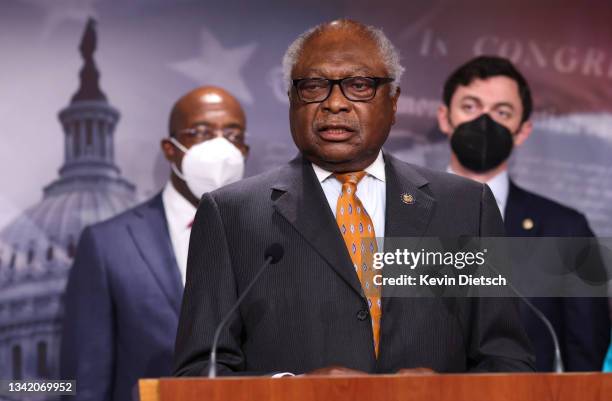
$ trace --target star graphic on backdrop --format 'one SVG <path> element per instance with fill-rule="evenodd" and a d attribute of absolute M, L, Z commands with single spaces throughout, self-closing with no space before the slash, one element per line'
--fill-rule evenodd
<path fill-rule="evenodd" d="M 240 71 L 245 65 L 257 47 L 257 43 L 251 43 L 243 46 L 229 49 L 224 48 L 218 40 L 207 30 L 203 29 L 200 34 L 201 38 L 201 52 L 197 57 L 182 61 L 171 63 L 169 67 L 202 85 L 207 84 L 221 87 L 229 91 L 242 101 L 248 104 L 252 103 L 253 99 L 244 79 Z"/>
<path fill-rule="evenodd" d="M 284 79 L 282 68 L 282 65 L 278 65 L 269 70 L 266 76 L 266 80 L 268 84 L 271 88 L 275 98 L 281 103 L 288 104 L 289 102 L 286 85 Z"/>
<path fill-rule="evenodd" d="M 20 0 L 26 4 L 33 5 L 40 8 L 43 14 L 43 21 L 41 25 L 42 29 L 41 34 L 42 39 L 46 39 L 57 29 L 66 22 L 76 22 L 84 24 L 89 17 L 95 18 L 97 15 L 94 5 L 98 0 L 56 0 L 52 1 L 46 0 Z"/>

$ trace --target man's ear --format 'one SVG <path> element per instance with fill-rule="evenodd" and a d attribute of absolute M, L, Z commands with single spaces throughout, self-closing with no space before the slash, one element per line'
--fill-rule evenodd
<path fill-rule="evenodd" d="M 401 89 L 398 85 L 396 88 L 395 94 L 393 94 L 392 99 L 392 111 L 393 113 L 392 118 L 391 125 L 394 125 L 396 121 L 397 104 L 399 97 L 401 93 Z"/>
<path fill-rule="evenodd" d="M 453 132 L 453 128 L 449 121 L 449 109 L 446 105 L 442 104 L 438 107 L 437 114 L 438 126 L 441 132 L 445 134 L 446 136 L 450 137 Z"/>
<path fill-rule="evenodd" d="M 162 151 L 166 159 L 170 162 L 174 162 L 176 157 L 177 150 L 175 146 L 171 141 L 166 138 L 165 138 L 161 140 L 160 145 Z"/>
<path fill-rule="evenodd" d="M 523 122 L 517 133 L 513 136 L 514 142 L 514 146 L 521 146 L 527 139 L 530 135 L 533 129 L 533 125 L 531 121 L 527 120 L 528 121 Z"/>

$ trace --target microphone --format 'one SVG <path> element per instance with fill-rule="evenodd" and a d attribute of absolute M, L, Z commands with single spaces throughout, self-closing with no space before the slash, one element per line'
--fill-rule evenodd
<path fill-rule="evenodd" d="M 556 373 L 564 373 L 564 367 L 561 355 L 559 342 L 554 328 L 548 318 L 534 305 L 524 296 L 514 289 L 514 288 L 510 283 L 510 286 L 519 297 L 534 313 L 546 326 L 552 338 L 554 346 L 553 371 Z"/>
<path fill-rule="evenodd" d="M 508 286 L 530 309 L 544 324 L 552 338 L 554 348 L 553 371 L 556 373 L 564 373 L 564 364 L 561 355 L 559 341 L 555 329 L 550 321 L 536 306 L 531 303 L 531 301 L 515 288 L 509 280 L 508 282 Z M 488 262 L 487 266 L 496 273 L 502 275 L 499 271 Z"/>
<path fill-rule="evenodd" d="M 246 296 L 262 274 L 270 264 L 276 264 L 281 260 L 284 254 L 284 247 L 278 243 L 274 243 L 267 247 L 264 253 L 264 262 L 255 276 L 248 285 L 237 300 L 218 325 L 214 334 L 209 363 L 209 367 L 208 378 L 214 378 L 217 376 L 216 361 L 217 357 L 216 353 L 219 339 L 222 328 L 226 325 L 230 318 L 240 305 Z"/>

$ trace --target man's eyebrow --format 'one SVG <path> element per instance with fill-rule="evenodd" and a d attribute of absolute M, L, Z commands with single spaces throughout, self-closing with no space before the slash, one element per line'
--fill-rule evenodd
<path fill-rule="evenodd" d="M 242 124 L 241 124 L 237 122 L 229 122 L 231 123 L 224 124 L 223 127 L 226 128 L 243 128 Z"/>
<path fill-rule="evenodd" d="M 510 110 L 514 110 L 517 108 L 512 103 L 504 101 L 500 102 L 498 102 L 493 104 L 493 108 L 506 107 L 512 109 Z M 465 95 L 459 100 L 461 101 L 470 100 L 482 105 L 482 100 L 476 96 L 472 95 Z"/>
<path fill-rule="evenodd" d="M 515 106 L 512 104 L 508 102 L 499 102 L 494 104 L 494 108 L 503 107 L 507 107 L 513 110 L 515 109 Z"/>
<path fill-rule="evenodd" d="M 470 100 L 475 102 L 479 104 L 483 104 L 482 103 L 481 99 L 475 96 L 471 95 L 465 95 L 459 100 L 461 101 Z"/>
<path fill-rule="evenodd" d="M 209 122 L 207 121 L 197 121 L 192 124 L 192 127 L 201 126 L 210 126 L 213 125 Z"/>
<path fill-rule="evenodd" d="M 242 124 L 241 124 L 237 122 L 230 122 L 221 126 L 224 128 L 243 128 Z M 198 121 L 194 123 L 193 122 L 193 127 L 201 126 L 212 127 L 216 125 L 206 121 Z"/>
<path fill-rule="evenodd" d="M 371 70 L 365 67 L 357 67 L 342 71 L 342 74 L 339 74 L 343 77 L 356 76 L 372 76 L 376 75 L 371 72 Z M 325 71 L 319 68 L 311 68 L 303 77 L 326 77 L 330 75 L 329 71 Z"/>

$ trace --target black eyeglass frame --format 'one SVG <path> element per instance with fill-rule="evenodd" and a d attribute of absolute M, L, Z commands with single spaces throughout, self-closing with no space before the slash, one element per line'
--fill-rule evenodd
<path fill-rule="evenodd" d="M 295 89 L 299 99 L 303 102 L 308 104 L 313 103 L 321 103 L 328 99 L 335 85 L 338 85 L 344 97 L 349 100 L 355 102 L 367 102 L 372 100 L 376 96 L 378 87 L 385 84 L 393 82 L 396 79 L 389 77 L 375 77 L 353 76 L 340 79 L 314 78 L 300 78 L 292 80 L 292 85 Z M 345 81 L 351 79 L 365 79 L 372 80 L 374 84 L 374 90 L 372 96 L 366 99 L 353 99 L 346 94 L 342 84 Z M 302 99 L 298 86 L 300 83 L 306 81 L 315 81 L 319 82 L 326 81 L 329 86 L 328 93 L 323 99 L 310 101 Z"/>
<path fill-rule="evenodd" d="M 234 144 L 244 144 L 248 136 L 248 134 L 244 128 L 240 127 L 229 127 L 213 128 L 203 124 L 199 124 L 195 126 L 174 131 L 169 135 L 177 138 L 182 135 L 186 135 L 190 141 L 199 136 L 203 137 L 203 141 L 211 140 L 221 136 Z M 237 130 L 231 135 L 226 134 L 232 130 Z M 218 130 L 222 132 L 222 136 L 217 134 Z"/>

